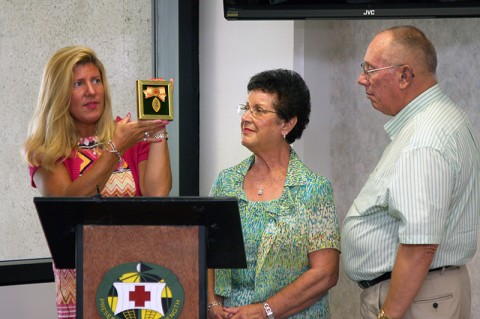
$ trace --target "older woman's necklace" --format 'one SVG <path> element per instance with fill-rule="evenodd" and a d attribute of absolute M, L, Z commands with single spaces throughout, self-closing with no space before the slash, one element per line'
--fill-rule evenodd
<path fill-rule="evenodd" d="M 252 174 L 252 179 L 254 188 L 257 189 L 257 194 L 258 196 L 262 196 L 265 192 L 266 188 L 267 189 L 271 192 L 275 191 L 280 185 L 283 189 L 284 179 L 285 181 L 285 175 L 281 175 L 273 178 L 267 183 L 265 183 L 266 180 L 266 176 L 260 179 L 256 177 L 256 176 Z"/>

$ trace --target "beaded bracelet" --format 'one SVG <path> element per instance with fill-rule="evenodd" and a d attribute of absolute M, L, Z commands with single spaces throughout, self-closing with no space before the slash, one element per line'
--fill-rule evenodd
<path fill-rule="evenodd" d="M 111 150 L 108 149 L 108 147 L 106 147 L 106 150 L 111 153 L 115 154 L 118 158 L 120 164 L 122 161 L 122 156 L 118 150 L 116 148 L 114 143 L 110 140 L 108 142 L 108 146 L 110 146 Z"/>
<path fill-rule="evenodd" d="M 207 305 L 207 313 L 209 313 L 212 307 L 217 306 L 222 306 L 222 303 L 218 301 L 214 301 L 216 302 L 213 302 Z"/>
<path fill-rule="evenodd" d="M 157 139 L 162 139 L 168 141 L 168 133 L 166 132 L 164 133 L 155 134 L 153 137 Z"/>

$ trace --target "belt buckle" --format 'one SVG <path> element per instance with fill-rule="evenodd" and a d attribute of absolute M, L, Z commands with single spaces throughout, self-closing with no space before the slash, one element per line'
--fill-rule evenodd
<path fill-rule="evenodd" d="M 358 286 L 363 289 L 367 289 L 367 288 L 371 287 L 371 286 L 368 281 L 359 281 L 361 282 L 357 282 Z"/>

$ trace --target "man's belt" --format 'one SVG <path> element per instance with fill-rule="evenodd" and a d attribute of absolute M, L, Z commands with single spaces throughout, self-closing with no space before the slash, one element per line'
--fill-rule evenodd
<path fill-rule="evenodd" d="M 368 281 L 368 280 L 358 282 L 358 285 L 363 289 L 365 289 L 374 286 L 379 283 L 384 281 L 387 280 L 391 279 L 392 272 L 388 272 L 378 277 Z M 429 272 L 432 272 L 450 268 L 453 266 L 444 266 L 442 267 L 435 268 L 433 269 L 429 269 Z"/>

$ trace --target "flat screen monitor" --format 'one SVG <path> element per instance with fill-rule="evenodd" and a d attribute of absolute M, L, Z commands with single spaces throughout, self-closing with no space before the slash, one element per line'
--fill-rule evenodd
<path fill-rule="evenodd" d="M 475 17 L 480 16 L 480 1 L 464 0 L 342 0 L 223 0 L 224 8 L 224 15 L 227 20 L 293 20 L 316 19 L 388 19 L 411 18 L 442 18 Z"/>

